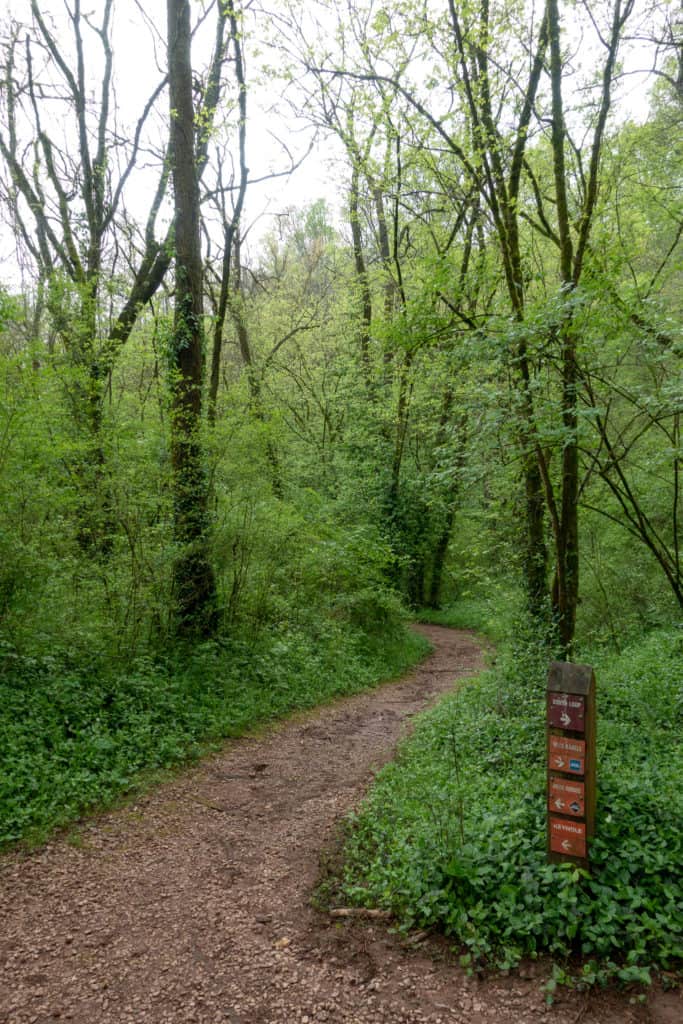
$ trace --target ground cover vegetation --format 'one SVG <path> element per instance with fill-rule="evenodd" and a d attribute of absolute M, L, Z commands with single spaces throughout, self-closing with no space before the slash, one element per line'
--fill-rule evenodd
<path fill-rule="evenodd" d="M 166 28 L 147 19 L 139 5 L 105 0 L 95 11 L 35 0 L 1 22 L 0 211 L 14 245 L 16 269 L 0 291 L 0 843 L 41 833 L 138 784 L 145 772 L 172 765 L 253 724 L 394 674 L 420 652 L 402 626 L 408 610 L 483 629 L 501 645 L 498 669 L 433 714 L 360 821 L 347 891 L 389 904 L 403 920 L 443 926 L 479 960 L 510 963 L 531 952 L 589 956 L 585 977 L 672 969 L 677 955 L 674 817 L 680 736 L 681 502 L 683 152 L 681 22 L 677 4 L 611 0 L 582 4 L 360 2 L 299 4 L 168 2 Z M 593 658 L 604 686 L 600 821 L 593 877 L 540 864 L 539 699 L 548 659 Z M 249 244 L 255 189 L 292 173 L 314 138 L 329 149 L 338 196 L 280 210 L 256 244 Z M 148 45 L 135 97 L 122 88 L 122 32 Z M 289 135 L 263 155 L 261 105 L 288 120 Z M 384 847 L 382 798 L 406 821 L 399 848 Z M 411 824 L 406 771 L 432 794 Z M 630 792 L 641 825 L 628 838 L 621 810 Z M 629 118 L 632 80 L 648 105 Z M 428 840 L 428 814 L 442 823 Z"/>
<path fill-rule="evenodd" d="M 550 996 L 558 983 L 589 984 L 615 979 L 625 983 L 649 983 L 655 973 L 668 982 L 679 982 L 683 951 L 683 928 L 681 879 L 683 804 L 681 800 L 681 721 L 683 702 L 680 629 L 658 630 L 617 655 L 586 651 L 597 669 L 599 683 L 598 830 L 591 848 L 591 872 L 572 864 L 548 865 L 546 855 L 546 759 L 544 731 L 547 648 L 528 641 L 505 649 L 495 667 L 421 717 L 416 733 L 395 762 L 381 774 L 362 810 L 349 823 L 345 870 L 333 897 L 346 903 L 377 906 L 391 910 L 402 928 L 437 929 L 451 938 L 463 964 L 474 970 L 489 964 L 508 970 L 525 958 L 551 957 L 555 966 L 545 986 Z"/>

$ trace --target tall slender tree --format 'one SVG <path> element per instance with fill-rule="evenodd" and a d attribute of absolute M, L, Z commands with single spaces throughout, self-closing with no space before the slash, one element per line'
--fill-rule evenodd
<path fill-rule="evenodd" d="M 178 633 L 187 635 L 211 633 L 216 623 L 216 584 L 209 553 L 208 489 L 201 440 L 202 392 L 204 375 L 202 259 L 200 237 L 200 217 L 191 51 L 190 0 L 168 0 L 168 61 L 171 125 L 171 162 L 174 203 L 175 303 L 173 331 L 171 342 L 172 395 L 171 440 L 173 480 L 175 539 L 179 546 L 173 573 Z"/>

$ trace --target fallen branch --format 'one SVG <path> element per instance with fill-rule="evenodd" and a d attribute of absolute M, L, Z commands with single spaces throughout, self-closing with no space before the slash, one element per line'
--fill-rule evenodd
<path fill-rule="evenodd" d="M 379 919 L 388 919 L 392 917 L 391 912 L 378 909 L 358 908 L 347 908 L 334 908 L 329 911 L 331 917 L 345 918 L 352 917 Z"/>

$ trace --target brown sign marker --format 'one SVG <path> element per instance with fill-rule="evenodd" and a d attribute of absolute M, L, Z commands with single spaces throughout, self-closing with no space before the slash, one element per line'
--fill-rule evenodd
<path fill-rule="evenodd" d="M 564 693 L 549 693 L 548 698 L 548 721 L 551 726 L 566 730 L 575 731 L 583 733 L 585 726 L 585 700 L 583 696 Z"/>
<path fill-rule="evenodd" d="M 555 662 L 550 665 L 547 688 L 547 851 L 550 862 L 572 861 L 587 868 L 589 864 L 589 842 L 595 831 L 596 783 L 596 742 L 595 677 L 591 667 L 564 662 Z"/>
<path fill-rule="evenodd" d="M 577 775 L 583 776 L 585 771 L 585 756 L 586 744 L 584 740 L 576 740 L 550 735 L 549 740 L 549 766 L 552 770 Z"/>
<path fill-rule="evenodd" d="M 585 787 L 583 781 L 570 781 L 553 777 L 549 781 L 548 806 L 550 811 L 558 814 L 569 815 L 573 817 L 583 817 L 585 813 Z"/>
<path fill-rule="evenodd" d="M 552 852 L 574 857 L 585 858 L 587 850 L 586 845 L 586 826 L 584 822 L 571 822 L 558 818 L 550 817 L 550 848 Z"/>

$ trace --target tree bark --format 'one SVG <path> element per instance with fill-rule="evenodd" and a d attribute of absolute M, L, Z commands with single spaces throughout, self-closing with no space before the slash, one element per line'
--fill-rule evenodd
<path fill-rule="evenodd" d="M 192 82 L 190 8 L 189 0 L 167 0 L 169 78 L 171 122 L 171 160 L 174 198 L 175 264 L 176 293 L 171 357 L 172 379 L 171 450 L 174 505 L 174 533 L 179 549 L 173 569 L 173 577 L 177 632 L 181 635 L 209 635 L 216 627 L 216 586 L 208 548 L 208 491 L 201 440 L 202 389 L 204 368 L 202 326 L 202 270 Z"/>
<path fill-rule="evenodd" d="M 360 220 L 359 197 L 359 181 L 360 171 L 357 163 L 352 158 L 352 167 L 351 184 L 349 198 L 349 216 L 352 238 L 355 271 L 361 294 L 362 303 L 361 320 L 359 333 L 361 364 L 367 390 L 371 396 L 373 391 L 370 361 L 370 333 L 372 318 L 372 298 L 366 264 L 364 255 Z"/>
<path fill-rule="evenodd" d="M 230 40 L 233 44 L 235 77 L 238 93 L 239 122 L 238 126 L 239 182 L 231 216 L 227 214 L 221 171 L 219 171 L 220 193 L 220 206 L 224 238 L 224 248 L 221 272 L 220 291 L 214 326 L 209 391 L 208 418 L 211 425 L 215 425 L 219 386 L 223 333 L 230 302 L 231 281 L 230 277 L 233 257 L 233 249 L 239 250 L 240 232 L 240 223 L 248 182 L 248 170 L 246 162 L 247 102 L 247 88 L 245 66 L 235 4 L 225 9 L 229 20 Z M 237 255 L 237 272 L 239 275 L 239 255 Z"/>

